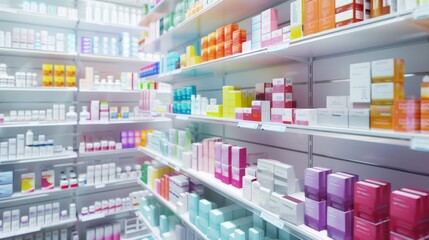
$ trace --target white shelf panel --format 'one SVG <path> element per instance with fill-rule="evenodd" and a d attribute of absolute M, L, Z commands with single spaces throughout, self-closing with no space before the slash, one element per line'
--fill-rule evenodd
<path fill-rule="evenodd" d="M 178 47 L 191 41 L 199 41 L 199 36 L 204 36 L 222 26 L 239 21 L 257 14 L 266 9 L 277 5 L 285 1 L 282 0 L 260 1 L 261 0 L 217 0 L 190 18 L 187 19 L 171 30 L 158 38 L 141 46 L 141 48 L 144 52 L 161 53 L 165 53 L 169 51 L 174 50 Z M 143 22 L 147 24 L 151 21 L 156 20 L 163 16 L 154 15 L 152 18 L 146 18 Z"/>
<path fill-rule="evenodd" d="M 53 228 L 63 226 L 71 225 L 75 224 L 77 220 L 75 219 L 67 219 L 69 220 L 60 221 L 56 223 L 54 223 L 50 225 L 33 228 L 31 228 L 21 229 L 15 232 L 5 233 L 0 234 L 0 239 L 11 238 L 11 237 L 23 235 L 31 233 L 38 232 L 44 229 Z"/>
<path fill-rule="evenodd" d="M 137 150 L 139 149 L 133 148 L 129 149 L 125 149 L 113 150 L 105 151 L 91 152 L 79 153 L 79 158 L 94 157 L 98 156 L 102 156 L 118 154 L 118 155 L 125 154 L 132 154 L 140 152 Z"/>
<path fill-rule="evenodd" d="M 10 48 L 0 47 L 0 55 L 5 56 L 9 56 L 30 57 L 44 58 L 51 59 L 59 59 L 72 60 L 76 58 L 78 54 L 77 53 L 57 52 L 41 50 L 24 49 Z"/>
<path fill-rule="evenodd" d="M 158 200 L 160 202 L 168 208 L 176 215 L 188 226 L 198 235 L 204 240 L 208 240 L 208 237 L 197 228 L 194 224 L 190 222 L 189 217 L 189 213 L 179 214 L 175 205 L 172 203 L 168 201 L 158 194 L 143 182 L 140 180 L 137 182 L 145 189 L 151 192 Z"/>
<path fill-rule="evenodd" d="M 78 29 L 82 31 L 103 32 L 115 33 L 115 32 L 119 33 L 120 32 L 129 32 L 137 34 L 147 30 L 147 28 L 139 26 L 124 25 L 118 24 L 99 22 L 90 22 L 83 20 L 79 20 L 78 27 Z"/>
<path fill-rule="evenodd" d="M 257 124 L 257 127 L 252 129 L 261 130 L 263 125 L 267 128 L 263 131 L 269 131 L 304 134 L 311 135 L 345 139 L 380 143 L 404 146 L 409 146 L 414 139 L 425 140 L 429 141 L 429 134 L 416 132 L 396 132 L 392 130 L 366 130 L 347 128 L 330 127 L 320 126 L 308 126 L 285 124 L 269 122 L 258 122 L 212 117 L 193 115 L 189 115 L 165 113 L 161 113 L 161 116 L 168 117 L 183 121 L 189 121 L 204 122 L 236 127 L 240 125 L 244 128 L 246 128 L 246 124 Z M 248 128 L 252 128 L 250 125 Z"/>
<path fill-rule="evenodd" d="M 76 188 L 61 189 L 58 187 L 55 188 L 50 190 L 44 190 L 38 189 L 31 193 L 23 193 L 19 192 L 15 193 L 10 197 L 2 198 L 0 198 L 0 203 L 4 203 L 16 201 L 28 200 L 45 197 L 48 196 L 60 195 L 64 193 L 69 193 L 70 191 L 74 191 Z"/>
<path fill-rule="evenodd" d="M 0 123 L 0 129 L 3 128 L 9 128 L 28 127 L 42 127 L 61 126 L 72 126 L 77 125 L 77 122 L 54 122 L 45 121 L 41 122 L 22 122 L 4 123 Z"/>
<path fill-rule="evenodd" d="M 33 87 L 29 88 L 7 87 L 0 87 L 0 91 L 15 92 L 69 92 L 74 93 L 72 92 L 77 92 L 77 88 L 75 87 Z"/>
<path fill-rule="evenodd" d="M 140 26 L 143 26 L 148 27 L 150 23 L 158 20 L 165 16 L 168 13 L 174 10 L 175 8 L 175 4 L 180 1 L 178 0 L 161 0 L 159 4 L 156 5 L 153 9 L 149 10 L 149 13 L 141 19 L 140 24 Z"/>
<path fill-rule="evenodd" d="M 76 188 L 77 193 L 78 195 L 91 194 L 101 191 L 104 191 L 117 186 L 124 187 L 130 186 L 137 185 L 138 182 L 137 179 L 127 179 L 125 180 L 117 180 L 105 183 L 91 184 L 90 184 Z"/>
<path fill-rule="evenodd" d="M 60 155 L 56 155 L 44 157 L 31 158 L 25 159 L 4 160 L 0 160 L 0 165 L 13 164 L 21 164 L 33 162 L 38 162 L 55 161 L 67 159 L 72 159 L 77 158 L 77 153 L 73 152 L 74 153 Z"/>
<path fill-rule="evenodd" d="M 123 57 L 115 56 L 117 57 L 111 56 L 96 55 L 88 54 L 79 54 L 79 57 L 81 61 L 93 62 L 114 63 L 121 63 L 136 64 L 140 66 L 148 65 L 154 62 L 151 61 L 145 60 L 133 57 Z"/>
<path fill-rule="evenodd" d="M 131 209 L 119 211 L 112 213 L 106 213 L 108 214 L 100 213 L 96 213 L 89 215 L 83 216 L 79 215 L 78 220 L 79 218 L 79 222 L 87 222 L 99 219 L 104 219 L 102 218 L 118 215 L 125 215 L 132 212 L 136 210 L 137 209 L 132 208 Z"/>
<path fill-rule="evenodd" d="M 105 93 L 126 94 L 139 94 L 142 92 L 139 90 L 124 90 L 106 89 L 79 89 L 79 93 L 82 94 L 99 93 Z"/>
<path fill-rule="evenodd" d="M 5 22 L 9 22 L 29 24 L 48 26 L 51 27 L 72 29 L 76 27 L 77 19 L 70 19 L 62 17 L 46 15 L 39 14 L 37 13 L 25 12 L 19 9 L 5 8 L 0 8 L 0 21 Z"/>
<path fill-rule="evenodd" d="M 235 188 L 231 185 L 224 184 L 218 179 L 217 179 L 211 174 L 200 171 L 196 171 L 191 169 L 186 169 L 182 168 L 181 164 L 174 160 L 164 157 L 160 154 L 150 149 L 144 148 L 140 148 L 140 151 L 145 154 L 164 164 L 168 165 L 176 170 L 181 172 L 189 177 L 194 178 L 202 182 L 206 186 L 227 197 L 244 206 L 249 210 L 256 214 L 269 216 L 278 223 L 283 226 L 283 229 L 295 235 L 304 239 L 325 240 L 331 240 L 327 236 L 327 232 L 325 231 L 318 232 L 304 225 L 297 226 L 286 221 L 280 220 L 276 215 L 245 199 L 243 197 L 242 189 Z"/>
<path fill-rule="evenodd" d="M 149 222 L 138 209 L 136 212 L 136 216 L 144 222 L 144 223 L 148 228 L 153 235 L 154 238 L 158 240 L 162 240 L 163 239 L 160 233 L 160 231 L 159 227 L 150 226 L 152 225 Z"/>
<path fill-rule="evenodd" d="M 152 117 L 150 118 L 143 119 L 137 120 L 127 120 L 107 121 L 83 121 L 79 122 L 79 125 L 82 126 L 105 125 L 109 125 L 126 124 L 148 123 L 163 122 L 167 122 L 171 120 L 168 118 L 157 118 Z"/>

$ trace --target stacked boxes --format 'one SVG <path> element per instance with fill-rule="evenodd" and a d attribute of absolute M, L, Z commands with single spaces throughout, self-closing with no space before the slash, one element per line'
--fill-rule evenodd
<path fill-rule="evenodd" d="M 205 234 L 207 234 L 207 232 L 209 225 L 209 219 L 210 211 L 216 208 L 218 208 L 217 207 L 216 203 L 212 202 L 209 201 L 205 199 L 202 199 L 198 201 L 198 214 L 195 218 L 195 224 L 197 228 Z M 194 201 L 195 199 L 191 200 Z"/>
<path fill-rule="evenodd" d="M 216 60 L 217 58 L 221 58 L 225 56 L 225 27 L 221 27 L 216 30 Z M 230 53 L 229 55 L 231 55 Z"/>
<path fill-rule="evenodd" d="M 11 197 L 13 193 L 13 171 L 7 171 L 3 172 L 0 172 L 0 198 Z"/>
<path fill-rule="evenodd" d="M 359 0 L 350 0 L 342 1 L 336 0 L 335 9 L 336 14 L 335 17 L 335 21 L 336 27 L 339 27 L 351 24 L 356 22 L 363 21 L 363 15 L 364 6 L 363 1 Z"/>
<path fill-rule="evenodd" d="M 228 56 L 233 55 L 233 35 L 236 30 L 239 30 L 239 28 L 238 24 L 229 24 L 224 27 L 224 56 Z"/>
<path fill-rule="evenodd" d="M 332 170 L 324 168 L 314 167 L 316 168 L 307 168 L 305 171 L 304 183 L 305 191 L 305 224 L 310 227 L 318 231 L 327 229 L 327 179 L 328 175 L 332 173 Z"/>
<path fill-rule="evenodd" d="M 233 32 L 232 47 L 232 55 L 237 54 L 242 52 L 242 45 L 245 41 L 246 43 L 246 30 L 244 29 L 238 29 Z"/>
<path fill-rule="evenodd" d="M 282 29 L 279 30 L 280 34 L 276 33 L 278 22 L 278 13 L 277 9 L 272 8 L 266 10 L 261 13 L 261 47 L 263 48 L 268 47 L 272 45 L 272 33 L 277 39 L 276 35 L 282 36 Z"/>
<path fill-rule="evenodd" d="M 273 83 L 272 106 L 274 108 L 294 108 L 293 104 L 292 85 L 292 79 L 288 78 L 275 78 L 277 79 L 273 79 Z"/>
<path fill-rule="evenodd" d="M 318 25 L 318 29 L 320 32 L 331 29 L 335 28 L 335 0 L 317 0 L 319 1 L 318 18 L 319 16 Z"/>
<path fill-rule="evenodd" d="M 367 179 L 367 180 L 356 182 L 354 190 L 354 205 L 355 209 L 354 226 L 354 239 L 388 239 L 389 229 L 389 204 L 391 189 L 390 183 L 385 182 L 373 179 Z"/>
<path fill-rule="evenodd" d="M 251 44 L 251 49 L 253 50 L 262 48 L 261 47 L 261 35 L 262 37 L 261 30 L 261 14 L 255 15 L 257 16 L 252 17 L 252 25 Z"/>
<path fill-rule="evenodd" d="M 304 0 L 304 36 L 306 36 L 319 32 L 319 0 Z"/>

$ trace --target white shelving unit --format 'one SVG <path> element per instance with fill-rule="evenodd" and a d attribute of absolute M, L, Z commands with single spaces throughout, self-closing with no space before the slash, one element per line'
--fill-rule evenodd
<path fill-rule="evenodd" d="M 70 219 L 68 220 L 60 221 L 56 223 L 54 223 L 50 225 L 42 226 L 40 227 L 23 229 L 21 230 L 8 233 L 4 233 L 0 234 L 0 239 L 4 239 L 27 234 L 32 233 L 38 232 L 44 229 L 61 227 L 73 225 L 75 224 L 77 220 L 75 219 Z"/>
<path fill-rule="evenodd" d="M 20 159 L 6 160 L 0 161 L 0 165 L 13 164 L 21 164 L 33 162 L 44 162 L 61 160 L 72 159 L 77 158 L 77 153 L 73 152 L 74 153 L 70 153 L 61 155 L 57 155 L 42 157 L 32 158 L 24 159 Z"/>
<path fill-rule="evenodd" d="M 45 121 L 43 122 L 20 122 L 2 123 L 0 124 L 0 128 L 10 128 L 29 127 L 40 127 L 59 126 L 72 126 L 77 125 L 77 122 L 51 122 Z"/>

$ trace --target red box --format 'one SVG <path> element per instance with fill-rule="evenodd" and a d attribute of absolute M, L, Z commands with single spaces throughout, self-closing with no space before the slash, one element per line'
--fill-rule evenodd
<path fill-rule="evenodd" d="M 226 41 L 224 45 L 224 55 L 225 57 L 228 56 L 232 55 L 232 41 Z"/>
<path fill-rule="evenodd" d="M 355 183 L 354 192 L 354 198 L 355 216 L 364 219 L 373 223 L 377 223 L 384 220 L 388 219 L 389 213 L 389 201 L 390 187 L 384 186 L 384 187 L 374 183 L 365 181 L 360 181 Z M 389 191 L 389 193 L 386 192 Z"/>
<path fill-rule="evenodd" d="M 272 83 L 257 83 L 255 86 L 255 99 L 258 100 L 272 100 L 270 99 L 265 99 L 266 94 L 266 89 L 269 88 L 273 88 L 273 87 Z"/>
<path fill-rule="evenodd" d="M 270 101 L 252 101 L 252 120 L 254 121 L 265 122 L 269 122 L 270 120 Z"/>
<path fill-rule="evenodd" d="M 424 198 L 426 209 L 426 213 L 425 213 L 428 218 L 429 216 L 429 192 L 417 189 L 410 187 L 405 187 L 407 188 L 402 188 L 401 191 L 408 192 L 413 194 L 418 195 Z M 428 226 L 429 228 L 429 225 Z M 429 232 L 429 229 L 428 230 Z"/>
<path fill-rule="evenodd" d="M 231 178 L 231 185 L 237 188 L 241 189 L 242 187 L 242 179 L 245 174 L 245 168 L 238 168 L 232 167 Z"/>
<path fill-rule="evenodd" d="M 252 108 L 243 108 L 243 120 L 252 121 Z"/>
<path fill-rule="evenodd" d="M 222 43 L 225 41 L 225 31 L 224 27 L 221 27 L 217 29 L 216 32 L 216 42 L 217 44 Z"/>
<path fill-rule="evenodd" d="M 221 58 L 223 58 L 225 55 L 225 45 L 223 42 L 216 45 L 216 59 Z"/>
<path fill-rule="evenodd" d="M 426 200 L 421 196 L 399 190 L 397 190 L 393 192 L 392 191 L 390 205 L 391 205 L 390 216 L 391 217 L 390 230 L 410 238 L 418 239 L 427 235 L 427 229 L 429 225 L 429 219 L 426 215 L 426 211 L 427 205 L 425 206 Z"/>
<path fill-rule="evenodd" d="M 225 41 L 232 41 L 233 39 L 233 32 L 239 28 L 238 25 L 239 24 L 229 24 L 224 27 Z"/>
<path fill-rule="evenodd" d="M 376 224 L 360 218 L 355 216 L 354 219 L 354 226 L 353 230 L 354 234 L 354 240 L 388 240 L 389 238 L 389 221 L 387 220 L 382 222 L 376 223 Z"/>
<path fill-rule="evenodd" d="M 235 54 L 241 53 L 242 51 L 242 45 L 241 43 L 239 44 L 233 44 L 232 48 L 232 52 L 233 56 Z"/>
<path fill-rule="evenodd" d="M 227 184 L 231 184 L 232 169 L 231 165 L 223 164 L 222 165 L 222 179 L 221 179 L 223 183 Z"/>

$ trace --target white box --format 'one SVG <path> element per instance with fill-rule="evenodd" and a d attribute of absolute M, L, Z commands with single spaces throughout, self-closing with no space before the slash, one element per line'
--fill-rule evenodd
<path fill-rule="evenodd" d="M 253 181 L 252 184 L 252 202 L 257 205 L 259 205 L 259 198 L 260 192 L 259 194 L 261 186 L 258 181 Z"/>
<path fill-rule="evenodd" d="M 100 226 L 102 227 L 96 227 L 95 232 L 95 239 L 98 240 L 104 240 L 104 227 Z"/>
<path fill-rule="evenodd" d="M 38 205 L 37 208 L 37 226 L 39 227 L 44 226 L 45 222 L 45 209 L 44 205 Z"/>
<path fill-rule="evenodd" d="M 14 209 L 16 210 L 12 210 L 11 215 L 11 231 L 18 231 L 20 227 L 20 210 L 18 209 Z"/>
<path fill-rule="evenodd" d="M 389 100 L 393 100 L 394 98 L 394 83 L 392 82 L 388 82 L 384 83 L 372 83 L 371 86 L 371 99 L 374 101 Z"/>
<path fill-rule="evenodd" d="M 266 187 L 261 187 L 259 190 L 259 206 L 260 206 L 265 209 L 270 210 L 271 193 L 271 189 L 265 188 Z"/>
<path fill-rule="evenodd" d="M 45 225 L 49 225 L 53 223 L 52 220 L 52 216 L 53 214 L 52 209 L 53 211 L 52 207 L 53 208 L 52 204 L 45 204 Z"/>
<path fill-rule="evenodd" d="M 252 49 L 252 42 L 253 41 L 249 40 L 243 43 L 242 44 L 242 51 L 243 53 L 250 52 Z"/>
<path fill-rule="evenodd" d="M 339 127 L 348 128 L 348 109 L 317 109 L 318 113 L 317 120 L 317 124 L 321 126 Z"/>
<path fill-rule="evenodd" d="M 349 109 L 349 128 L 359 129 L 363 129 L 366 130 L 370 129 L 370 109 Z"/>
<path fill-rule="evenodd" d="M 59 240 L 59 234 L 58 230 L 54 230 L 53 232 L 52 230 L 52 240 Z"/>
<path fill-rule="evenodd" d="M 91 121 L 96 121 L 100 120 L 100 102 L 95 100 L 93 100 L 92 102 L 91 100 L 90 114 L 91 118 L 90 116 Z"/>
<path fill-rule="evenodd" d="M 243 198 L 247 200 L 252 202 L 252 184 L 255 180 L 256 182 L 256 178 L 251 176 L 245 176 L 242 178 L 243 186 Z"/>
<path fill-rule="evenodd" d="M 310 126 L 318 124 L 317 123 L 317 109 L 295 109 L 295 124 L 300 125 Z"/>
<path fill-rule="evenodd" d="M 18 28 L 14 27 L 12 30 L 12 47 L 15 48 L 20 48 L 20 28 Z"/>
<path fill-rule="evenodd" d="M 295 182 L 296 180 L 294 168 L 292 165 L 284 164 L 286 163 L 277 162 L 274 169 L 275 189 L 276 191 L 276 180 L 278 180 L 285 183 L 287 188 L 286 192 L 281 194 L 285 194 L 289 195 L 292 194 L 296 192 L 295 187 Z"/>
<path fill-rule="evenodd" d="M 93 228 L 88 228 L 86 231 L 86 240 L 95 240 L 95 229 Z"/>
<path fill-rule="evenodd" d="M 113 229 L 112 225 L 104 225 L 104 239 L 114 239 L 113 236 Z"/>
<path fill-rule="evenodd" d="M 35 228 L 37 225 L 37 207 L 35 206 L 31 206 L 29 209 L 29 227 L 31 228 Z"/>
<path fill-rule="evenodd" d="M 60 234 L 60 240 L 68 240 L 67 234 L 68 236 L 68 230 L 66 229 L 61 229 Z"/>
<path fill-rule="evenodd" d="M 326 108 L 329 109 L 345 109 L 350 108 L 350 104 L 349 97 L 347 96 L 327 96 L 326 99 Z"/>
<path fill-rule="evenodd" d="M 274 192 L 271 196 L 272 199 L 271 204 L 277 204 L 275 207 L 271 206 L 272 211 L 279 214 L 280 218 L 293 224 L 298 225 L 304 224 L 304 201 L 300 200 L 295 194 L 290 196 L 285 196 Z"/>
<path fill-rule="evenodd" d="M 350 103 L 370 103 L 371 99 L 371 65 L 369 61 L 364 63 L 352 64 L 350 66 Z"/>
<path fill-rule="evenodd" d="M 60 204 L 57 202 L 56 202 L 52 204 L 52 222 L 58 222 L 60 219 Z"/>
<path fill-rule="evenodd" d="M 290 20 L 290 26 L 302 25 L 303 23 L 303 1 L 301 0 L 297 0 L 290 3 L 290 11 L 291 15 Z"/>
<path fill-rule="evenodd" d="M 11 211 L 4 211 L 3 214 L 3 232 L 6 233 L 11 232 L 12 228 L 11 227 L 12 222 L 11 221 Z"/>

